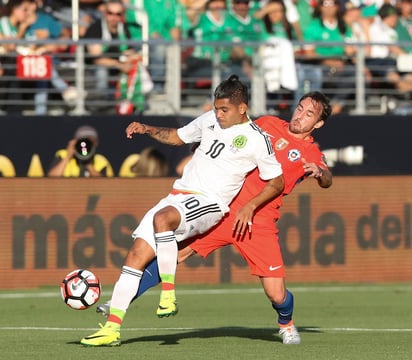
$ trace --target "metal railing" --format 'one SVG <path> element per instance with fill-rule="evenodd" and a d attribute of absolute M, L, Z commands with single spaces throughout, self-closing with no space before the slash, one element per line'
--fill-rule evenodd
<path fill-rule="evenodd" d="M 164 47 L 166 56 L 163 64 L 147 64 L 149 72 L 155 74 L 155 66 L 162 67 L 164 76 L 160 78 L 152 75 L 152 80 L 159 86 L 146 96 L 146 107 L 143 113 L 158 114 L 198 114 L 201 107 L 212 99 L 212 91 L 222 78 L 222 67 L 219 49 L 226 46 L 231 47 L 231 43 L 212 43 L 216 50 L 211 63 L 211 77 L 193 76 L 184 71 L 185 57 L 187 50 L 199 45 L 191 41 L 177 42 L 125 41 L 130 45 L 148 51 L 156 47 Z M 79 97 L 70 105 L 65 104 L 58 90 L 51 86 L 43 87 L 41 91 L 46 91 L 48 96 L 47 105 L 49 114 L 57 114 L 66 113 L 76 115 L 85 115 L 89 113 L 115 113 L 118 100 L 115 96 L 115 87 L 118 80 L 117 76 L 110 76 L 109 83 L 113 86 L 107 89 L 107 93 L 103 93 L 95 88 L 97 67 L 87 57 L 86 46 L 91 43 L 108 43 L 106 41 L 80 39 L 76 41 L 59 41 L 59 44 L 67 44 L 68 48 L 75 48 L 74 52 L 53 53 L 55 67 L 65 82 L 76 88 L 79 93 L 87 92 L 87 98 Z M 346 101 L 346 111 L 355 114 L 386 114 L 394 105 L 389 101 L 396 101 L 398 105 L 409 105 L 410 93 L 401 93 L 384 78 L 376 77 L 367 81 L 365 74 L 365 44 L 352 44 L 358 48 L 353 62 L 354 76 L 343 80 L 348 85 L 344 88 L 332 86 L 318 89 L 332 96 L 343 92 L 351 94 Z M 0 78 L 0 106 L 5 107 L 13 106 L 27 114 L 35 114 L 34 97 L 39 91 L 38 80 L 16 79 L 16 54 L 2 54 L 3 74 Z M 265 88 L 264 72 L 258 50 L 263 44 L 248 43 L 243 45 L 255 47 L 256 53 L 252 60 L 253 72 L 249 85 L 251 90 L 251 116 L 291 109 L 296 102 L 294 92 L 281 87 L 271 95 Z M 304 91 L 313 90 L 305 79 L 299 79 L 298 86 L 305 87 Z M 0 44 L 9 42 L 25 46 L 30 45 L 25 41 L 17 41 L 3 40 Z M 38 45 L 52 43 L 52 41 L 32 41 Z M 323 83 L 334 80 L 323 75 Z M 22 95 L 15 100 L 10 94 Z M 300 62 L 302 58 L 296 57 L 296 63 Z M 114 44 L 122 42 L 113 40 Z"/>

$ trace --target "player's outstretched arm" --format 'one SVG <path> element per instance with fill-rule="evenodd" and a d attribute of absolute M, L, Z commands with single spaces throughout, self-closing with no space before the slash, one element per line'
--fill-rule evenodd
<path fill-rule="evenodd" d="M 165 144 L 177 146 L 183 145 L 184 143 L 180 138 L 177 133 L 177 128 L 170 128 L 158 127 L 144 124 L 137 122 L 131 122 L 126 129 L 126 137 L 132 140 L 133 134 L 146 134 L 158 141 Z"/>
<path fill-rule="evenodd" d="M 275 198 L 281 195 L 284 189 L 284 179 L 283 175 L 280 175 L 275 178 L 268 181 L 265 186 L 259 194 L 254 197 L 241 208 L 238 211 L 236 215 L 235 221 L 233 225 L 233 229 L 237 234 L 242 235 L 248 230 L 250 233 L 253 220 L 253 216 L 257 209 Z"/>

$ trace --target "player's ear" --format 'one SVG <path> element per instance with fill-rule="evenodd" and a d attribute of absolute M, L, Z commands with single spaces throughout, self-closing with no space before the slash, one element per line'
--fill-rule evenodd
<path fill-rule="evenodd" d="M 316 124 L 315 122 L 314 129 L 318 129 L 324 125 L 324 120 L 319 120 Z"/>
<path fill-rule="evenodd" d="M 241 103 L 239 106 L 239 112 L 242 116 L 243 115 L 246 113 L 247 109 L 247 105 L 245 103 Z"/>

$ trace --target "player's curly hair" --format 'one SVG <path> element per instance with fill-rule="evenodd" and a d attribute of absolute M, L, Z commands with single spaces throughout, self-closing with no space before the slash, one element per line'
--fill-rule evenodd
<path fill-rule="evenodd" d="M 247 86 L 240 81 L 238 75 L 231 75 L 228 79 L 221 82 L 217 87 L 214 93 L 214 99 L 229 99 L 232 104 L 238 105 L 242 103 L 248 105 L 249 97 L 248 90 Z"/>
<path fill-rule="evenodd" d="M 299 101 L 300 102 L 306 98 L 310 98 L 317 103 L 319 103 L 322 107 L 322 112 L 319 119 L 325 121 L 331 115 L 332 111 L 332 107 L 331 107 L 329 98 L 324 94 L 321 92 L 317 91 L 313 91 L 307 93 L 303 95 Z"/>

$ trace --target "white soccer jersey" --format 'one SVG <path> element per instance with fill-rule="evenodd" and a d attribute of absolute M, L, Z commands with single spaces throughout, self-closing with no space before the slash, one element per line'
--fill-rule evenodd
<path fill-rule="evenodd" d="M 174 189 L 193 192 L 199 192 L 214 197 L 228 210 L 228 205 L 236 195 L 242 186 L 246 176 L 254 168 L 258 167 L 260 176 L 264 180 L 269 180 L 282 174 L 281 166 L 275 156 L 270 140 L 259 127 L 251 121 L 224 129 L 220 127 L 214 111 L 212 110 L 200 116 L 187 125 L 177 130 L 179 137 L 186 143 L 200 142 L 200 146 L 196 150 L 192 159 L 185 167 L 182 177 L 174 182 Z"/>

